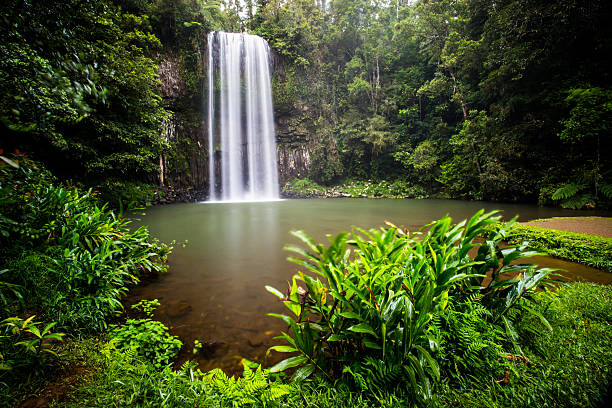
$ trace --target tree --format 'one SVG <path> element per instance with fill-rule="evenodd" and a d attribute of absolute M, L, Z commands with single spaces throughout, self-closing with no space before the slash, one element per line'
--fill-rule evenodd
<path fill-rule="evenodd" d="M 9 136 L 5 148 L 25 150 L 42 159 L 60 176 L 94 182 L 108 178 L 139 179 L 153 177 L 157 170 L 156 161 L 163 145 L 160 135 L 160 125 L 165 115 L 158 89 L 156 63 L 147 56 L 161 45 L 153 34 L 147 17 L 124 13 L 118 8 L 105 1 L 65 1 L 60 8 L 54 2 L 43 0 L 35 3 L 10 0 L 0 6 L 1 18 L 9 24 L 3 25 L 0 46 L 0 84 L 4 91 L 0 96 L 0 115 L 4 132 Z"/>

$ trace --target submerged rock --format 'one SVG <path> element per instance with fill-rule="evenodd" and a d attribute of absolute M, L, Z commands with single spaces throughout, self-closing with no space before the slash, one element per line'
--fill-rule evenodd
<path fill-rule="evenodd" d="M 267 337 L 263 334 L 257 334 L 250 336 L 248 339 L 248 343 L 251 347 L 255 348 L 262 347 L 265 343 L 267 339 Z"/>
<path fill-rule="evenodd" d="M 182 301 L 176 302 L 166 302 L 166 314 L 172 318 L 181 317 L 189 313 L 192 309 L 191 305 L 186 302 Z"/>

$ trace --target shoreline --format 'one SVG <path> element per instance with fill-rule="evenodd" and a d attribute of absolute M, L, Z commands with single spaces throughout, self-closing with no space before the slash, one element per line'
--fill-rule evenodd
<path fill-rule="evenodd" d="M 612 238 L 612 217 L 607 217 L 589 216 L 587 217 L 556 217 L 543 219 L 539 219 L 526 222 L 521 222 L 518 224 L 558 231 L 564 231 L 582 234 L 592 235 L 607 238 Z"/>

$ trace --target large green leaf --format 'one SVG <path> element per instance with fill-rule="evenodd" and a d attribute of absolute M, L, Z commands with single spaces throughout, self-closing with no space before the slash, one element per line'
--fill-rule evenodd
<path fill-rule="evenodd" d="M 348 330 L 351 331 L 361 333 L 365 333 L 370 334 L 377 338 L 379 338 L 379 337 L 374 331 L 371 326 L 366 323 L 359 323 L 359 324 L 349 327 Z"/>
<path fill-rule="evenodd" d="M 298 382 L 302 381 L 307 378 L 313 373 L 315 369 L 315 365 L 313 364 L 307 364 L 302 367 L 296 370 L 291 379 L 292 382 Z"/>
<path fill-rule="evenodd" d="M 273 346 L 268 349 L 266 353 L 267 357 L 271 351 L 283 352 L 284 353 L 291 352 L 295 352 L 300 351 L 295 348 L 296 347 L 281 345 L 277 346 Z"/>
<path fill-rule="evenodd" d="M 280 372 L 290 368 L 298 366 L 309 360 L 304 356 L 294 356 L 296 357 L 291 357 L 284 360 L 278 363 L 269 369 L 271 373 Z"/>

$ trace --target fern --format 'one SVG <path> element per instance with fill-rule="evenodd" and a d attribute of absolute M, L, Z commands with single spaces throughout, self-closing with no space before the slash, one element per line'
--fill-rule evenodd
<path fill-rule="evenodd" d="M 608 184 L 605 183 L 600 185 L 600 191 L 604 197 L 609 198 L 607 199 L 612 199 L 612 183 Z"/>
<path fill-rule="evenodd" d="M 595 200 L 594 196 L 588 193 L 580 194 L 569 198 L 561 202 L 561 207 L 569 209 L 580 209 L 584 207 L 588 204 L 594 204 Z"/>
<path fill-rule="evenodd" d="M 574 183 L 569 183 L 555 190 L 552 196 L 552 200 L 561 200 L 560 207 L 572 209 L 580 209 L 589 204 L 595 204 L 596 199 L 593 195 L 587 192 L 580 192 L 588 187 L 584 184 Z M 612 191 L 607 191 L 611 193 Z M 603 194 L 607 196 L 606 193 Z"/>
<path fill-rule="evenodd" d="M 384 361 L 368 356 L 361 362 L 356 362 L 350 366 L 346 366 L 343 370 L 343 374 L 348 374 L 354 385 L 363 392 L 367 392 L 373 394 L 380 394 L 395 388 L 397 384 L 405 383 L 409 380 L 404 377 L 405 373 L 402 365 Z"/>
<path fill-rule="evenodd" d="M 552 198 L 554 200 L 565 200 L 570 198 L 576 195 L 579 191 L 584 189 L 586 186 L 583 184 L 573 183 L 569 183 L 559 188 L 553 193 Z"/>
<path fill-rule="evenodd" d="M 499 329 L 488 322 L 492 316 L 490 311 L 479 302 L 484 295 L 475 293 L 469 296 L 466 300 L 458 304 L 450 304 L 444 313 L 434 319 L 435 331 L 441 337 L 438 361 L 442 362 L 451 375 L 458 378 L 463 374 L 493 372 L 500 365 L 502 353 L 502 346 L 496 342 L 499 337 Z"/>
<path fill-rule="evenodd" d="M 222 397 L 223 400 L 229 403 L 234 407 L 239 407 L 252 404 L 262 404 L 265 406 L 276 402 L 283 397 L 290 393 L 290 386 L 288 385 L 270 381 L 269 376 L 269 370 L 263 370 L 259 364 L 254 371 L 245 363 L 242 377 L 237 379 L 233 377 L 228 377 L 221 369 L 214 369 L 205 374 L 203 381 Z"/>

